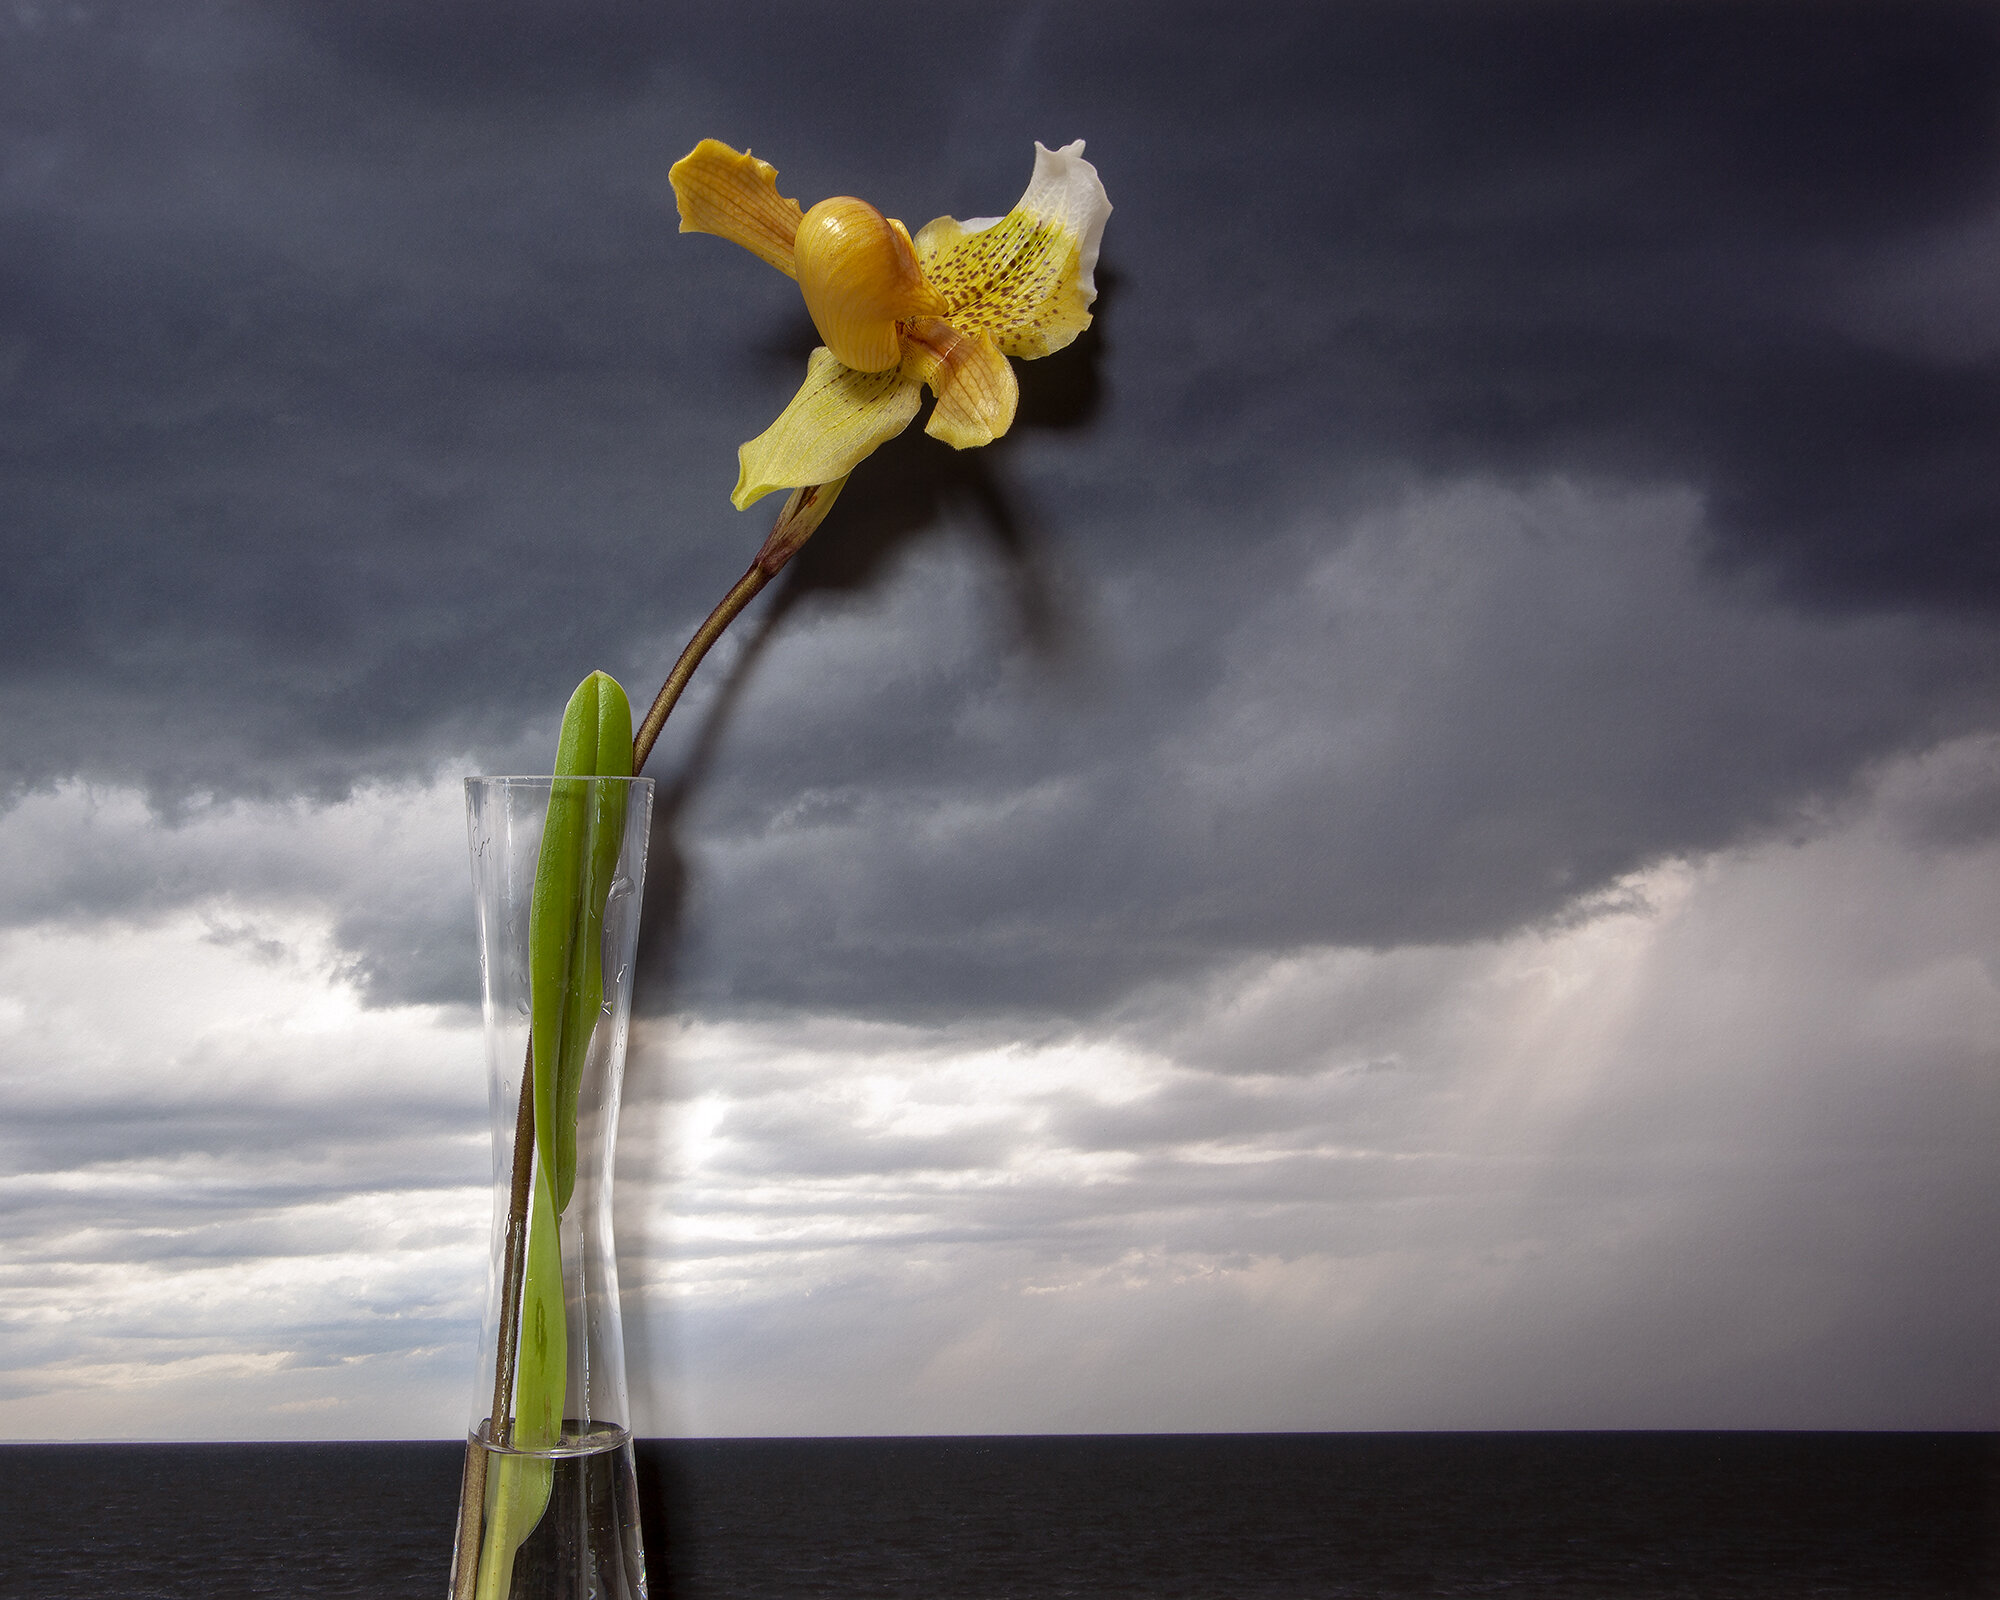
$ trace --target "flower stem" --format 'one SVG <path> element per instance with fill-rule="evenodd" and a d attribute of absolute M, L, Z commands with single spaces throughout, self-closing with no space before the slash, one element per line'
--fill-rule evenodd
<path fill-rule="evenodd" d="M 502 1316 L 498 1333 L 494 1395 L 489 1427 L 493 1444 L 505 1446 L 512 1442 L 511 1406 L 519 1338 L 519 1309 L 526 1251 L 527 1216 L 532 1182 L 532 1164 L 535 1147 L 535 1065 L 531 1043 L 525 1055 L 510 1178 L 509 1217 L 504 1249 Z"/>
<path fill-rule="evenodd" d="M 494 1391 L 485 1440 L 470 1438 L 462 1489 L 453 1600 L 471 1600 L 476 1591 L 483 1530 L 488 1459 L 486 1442 L 503 1446 L 511 1442 L 511 1404 L 519 1336 L 519 1315 L 534 1146 L 534 1062 L 531 1042 L 525 1056 L 512 1159 L 508 1221 L 503 1254 L 503 1283 L 497 1341 Z"/>
<path fill-rule="evenodd" d="M 707 618 L 688 643 L 653 702 L 634 739 L 633 767 L 636 774 L 643 766 L 668 717 L 692 675 L 711 646 L 746 605 L 759 593 L 772 576 L 754 562 Z"/>
<path fill-rule="evenodd" d="M 691 638 L 655 698 L 634 738 L 633 773 L 641 771 L 668 717 L 700 662 L 731 622 L 800 549 L 831 508 L 846 481 L 844 477 L 826 484 L 805 486 L 792 491 L 765 542 L 743 577 L 731 588 Z"/>

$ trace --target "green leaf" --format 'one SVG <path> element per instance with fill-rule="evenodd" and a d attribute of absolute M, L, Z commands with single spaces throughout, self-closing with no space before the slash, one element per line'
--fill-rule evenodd
<path fill-rule="evenodd" d="M 567 1366 L 567 1327 L 558 1222 L 545 1172 L 536 1173 L 530 1218 L 523 1286 L 522 1314 L 518 1331 L 514 1424 L 511 1444 L 518 1449 L 544 1449 L 558 1442 L 562 1433 Z"/>
<path fill-rule="evenodd" d="M 601 928 L 624 831 L 627 785 L 583 782 L 591 776 L 630 777 L 632 748 L 631 711 L 623 689 L 605 673 L 594 672 L 575 690 L 564 715 L 531 910 L 530 954 L 537 1146 L 551 1180 L 556 1213 L 564 1211 L 574 1189 L 578 1104 L 585 1062 L 602 1007 Z"/>
<path fill-rule="evenodd" d="M 567 1339 L 559 1231 L 546 1171 L 538 1169 L 534 1177 L 517 1339 L 511 1448 L 523 1451 L 547 1449 L 561 1439 L 567 1374 Z M 552 1465 L 546 1458 L 512 1454 L 496 1456 L 488 1484 L 477 1590 L 478 1600 L 507 1600 L 516 1550 L 537 1525 L 546 1507 L 552 1480 Z"/>
<path fill-rule="evenodd" d="M 565 711 L 530 909 L 531 1056 L 536 1152 L 516 1333 L 511 1446 L 524 1452 L 545 1449 L 561 1440 L 566 1400 L 567 1334 L 559 1219 L 574 1190 L 579 1097 L 584 1067 L 602 1007 L 602 925 L 624 832 L 627 784 L 590 782 L 597 777 L 630 778 L 633 769 L 630 703 L 616 681 L 597 671 L 580 683 Z M 500 1454 L 489 1479 L 477 1587 L 478 1600 L 507 1600 L 516 1550 L 543 1517 L 553 1471 L 546 1458 Z"/>

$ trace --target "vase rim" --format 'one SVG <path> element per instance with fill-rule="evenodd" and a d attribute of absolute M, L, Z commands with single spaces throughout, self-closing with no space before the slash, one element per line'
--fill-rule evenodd
<path fill-rule="evenodd" d="M 557 781 L 584 781 L 641 785 L 652 785 L 655 781 L 650 775 L 614 776 L 597 775 L 517 774 L 497 774 L 493 775 L 469 775 L 463 780 L 466 785 L 481 784 L 548 784 Z"/>

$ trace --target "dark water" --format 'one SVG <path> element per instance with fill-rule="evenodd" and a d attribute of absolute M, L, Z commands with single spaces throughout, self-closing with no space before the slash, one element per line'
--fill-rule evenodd
<path fill-rule="evenodd" d="M 1995 1497 L 2000 1440 L 1980 1435 L 1647 1434 L 1439 1434 L 645 1442 L 638 1449 L 656 1594 L 670 1600 L 859 1597 L 959 1600 L 1084 1597 L 1208 1600 L 1396 1596 L 1612 1597 L 1651 1600 L 1907 1600 L 2000 1594 Z M 153 1446 L 0 1446 L 0 1594 L 52 1600 L 180 1600 L 184 1597 L 270 1596 L 442 1600 L 462 1451 L 449 1443 Z"/>

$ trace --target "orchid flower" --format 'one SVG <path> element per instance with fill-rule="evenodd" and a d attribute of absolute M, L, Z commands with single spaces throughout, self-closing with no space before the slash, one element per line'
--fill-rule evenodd
<path fill-rule="evenodd" d="M 938 398 L 925 432 L 959 449 L 986 444 L 1008 431 L 1015 413 L 1019 387 L 1008 358 L 1032 359 L 1062 349 L 1090 324 L 1100 237 L 1111 207 L 1081 140 L 1053 152 L 1037 143 L 1034 173 L 1023 198 L 1007 216 L 964 222 L 941 216 L 912 237 L 902 223 L 851 196 L 823 200 L 808 211 L 778 193 L 773 165 L 709 138 L 670 170 L 684 232 L 708 232 L 739 244 L 796 280 L 824 344 L 810 356 L 805 384 L 769 429 L 739 449 L 740 476 L 731 500 L 741 510 L 773 490 L 835 483 L 913 420 L 927 384 Z"/>

